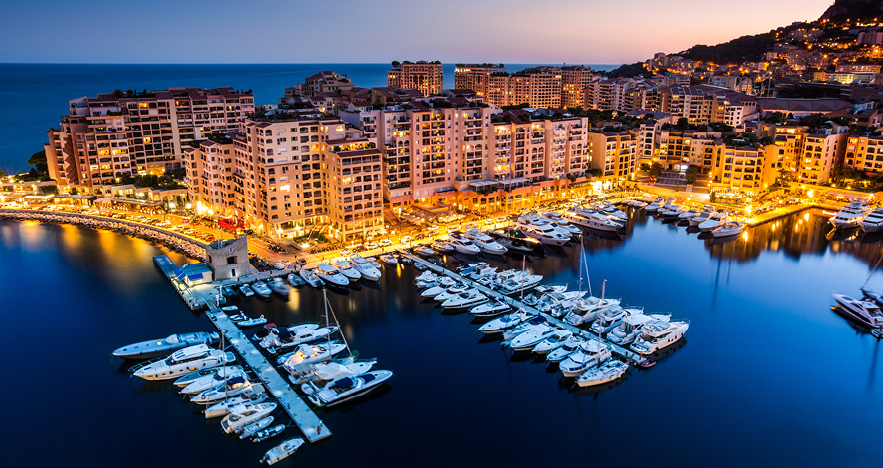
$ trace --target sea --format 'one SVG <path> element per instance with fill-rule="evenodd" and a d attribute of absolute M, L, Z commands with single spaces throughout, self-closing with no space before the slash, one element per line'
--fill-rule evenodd
<path fill-rule="evenodd" d="M 586 235 L 583 241 L 588 273 L 582 279 L 582 288 L 610 297 L 621 297 L 624 304 L 644 307 L 645 313 L 667 313 L 690 322 L 690 332 L 647 369 L 632 369 L 623 381 L 592 390 L 578 390 L 552 366 L 529 354 L 516 354 L 476 331 L 480 325 L 465 313 L 446 314 L 435 303 L 422 300 L 412 282 L 418 271 L 412 266 L 382 267 L 383 278 L 375 284 L 362 283 L 345 292 L 328 291 L 328 302 L 353 350 L 395 374 L 381 392 L 339 409 L 317 409 L 333 436 L 305 447 L 279 466 L 450 467 L 748 467 L 883 467 L 883 362 L 883 343 L 832 310 L 831 290 L 857 296 L 860 285 L 883 291 L 883 275 L 875 267 L 881 256 L 880 236 L 832 233 L 823 213 L 810 210 L 756 228 L 728 242 L 714 241 L 636 211 L 622 236 Z M 0 221 L 0 345 L 5 373 L 0 389 L 5 423 L 0 424 L 0 466 L 12 468 L 49 467 L 254 467 L 273 441 L 256 444 L 224 435 L 216 419 L 208 420 L 169 383 L 140 381 L 126 372 L 131 363 L 111 357 L 112 349 L 132 342 L 214 327 L 201 312 L 191 312 L 152 263 L 153 256 L 165 253 L 179 263 L 187 260 L 148 242 L 105 231 L 32 222 Z M 237 298 L 232 301 L 251 316 L 264 315 L 278 325 L 322 320 L 323 293 L 303 286 L 286 298 Z M 482 258 L 499 269 L 527 266 L 550 282 L 567 282 L 573 290 L 580 284 L 580 247 L 571 245 L 534 255 Z M 444 258 L 450 267 L 475 259 L 453 256 Z M 295 427 L 288 427 L 283 437 L 300 435 Z M 278 422 L 290 422 L 277 410 Z"/>
<path fill-rule="evenodd" d="M 356 86 L 368 88 L 386 85 L 386 74 L 391 64 L 366 63 L 318 64 L 217 64 L 195 65 L 146 64 L 0 64 L 0 168 L 8 173 L 26 172 L 30 168 L 26 161 L 33 153 L 43 150 L 43 145 L 48 142 L 47 129 L 59 127 L 59 118 L 68 112 L 68 100 L 112 92 L 117 89 L 149 90 L 180 86 L 209 88 L 224 87 L 254 91 L 256 105 L 278 103 L 285 88 L 303 82 L 304 78 L 324 69 L 347 75 Z M 445 88 L 454 87 L 454 64 L 444 64 Z M 508 70 L 515 71 L 538 64 L 506 64 Z M 589 65 L 592 69 L 604 71 L 613 69 L 619 65 Z"/>

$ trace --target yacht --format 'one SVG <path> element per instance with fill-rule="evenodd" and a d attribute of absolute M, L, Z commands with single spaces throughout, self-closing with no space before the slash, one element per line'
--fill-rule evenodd
<path fill-rule="evenodd" d="M 430 257 L 436 254 L 436 251 L 431 248 L 427 246 L 419 246 L 413 249 L 414 253 L 426 257 Z"/>
<path fill-rule="evenodd" d="M 534 238 L 545 244 L 557 246 L 562 246 L 571 240 L 571 234 L 565 231 L 557 229 L 549 222 L 534 215 L 535 216 L 523 216 L 518 218 L 515 225 L 518 229 L 522 230 L 526 235 Z"/>
<path fill-rule="evenodd" d="M 513 227 L 508 227 L 491 231 L 488 234 L 496 239 L 499 244 L 505 247 L 511 252 L 530 253 L 542 247 L 542 243 L 538 240 L 525 234 L 523 231 Z"/>
<path fill-rule="evenodd" d="M 648 323 L 643 326 L 639 337 L 630 345 L 630 349 L 640 354 L 645 355 L 651 354 L 668 346 L 677 341 L 685 334 L 689 327 L 688 323 L 684 321 L 676 322 L 669 322 L 660 320 L 656 320 Z"/>
<path fill-rule="evenodd" d="M 382 263 L 386 265 L 397 265 L 398 261 L 396 257 L 390 253 L 386 253 L 381 255 L 380 254 L 379 258 Z"/>
<path fill-rule="evenodd" d="M 651 203 L 644 207 L 645 211 L 649 212 L 650 213 L 655 213 L 658 211 L 659 207 L 663 202 L 665 200 L 661 199 L 658 199 L 651 202 Z"/>
<path fill-rule="evenodd" d="M 575 334 L 567 338 L 562 346 L 558 347 L 547 353 L 546 358 L 547 361 L 555 363 L 563 361 L 580 349 L 580 348 L 587 340 L 582 336 Z"/>
<path fill-rule="evenodd" d="M 246 404 L 232 408 L 229 413 L 221 422 L 221 427 L 226 433 L 230 434 L 247 425 L 258 420 L 262 419 L 271 413 L 277 407 L 277 403 L 260 403 L 256 404 Z"/>
<path fill-rule="evenodd" d="M 298 381 L 306 381 L 301 384 L 300 388 L 303 393 L 308 395 L 319 391 L 329 383 L 340 378 L 358 376 L 370 371 L 376 363 L 376 359 L 356 361 L 351 358 L 347 358 L 342 362 L 335 362 L 333 361 L 313 366 L 308 376 L 301 377 Z"/>
<path fill-rule="evenodd" d="M 488 254 L 497 255 L 504 255 L 508 250 L 497 242 L 487 234 L 476 228 L 470 228 L 463 235 L 468 239 L 482 251 Z"/>
<path fill-rule="evenodd" d="M 356 268 L 364 279 L 370 281 L 378 281 L 381 276 L 381 272 L 376 266 L 369 262 L 358 254 L 355 254 L 350 257 L 353 267 Z"/>
<path fill-rule="evenodd" d="M 643 313 L 642 308 L 631 308 L 625 309 L 618 305 L 615 307 L 606 307 L 602 310 L 597 319 L 591 325 L 590 330 L 595 333 L 606 333 L 617 327 L 626 316 L 633 315 L 639 315 Z"/>
<path fill-rule="evenodd" d="M 441 241 L 437 241 L 432 244 L 432 248 L 437 251 L 443 253 L 452 253 L 455 251 L 454 247 L 449 242 Z"/>
<path fill-rule="evenodd" d="M 325 338 L 338 330 L 337 326 L 320 327 L 311 324 L 287 328 L 285 327 L 279 328 L 269 334 L 258 343 L 263 347 L 271 354 L 276 354 L 282 350 Z"/>
<path fill-rule="evenodd" d="M 197 370 L 219 366 L 235 360 L 233 353 L 211 348 L 205 344 L 201 344 L 178 350 L 163 360 L 146 363 L 135 370 L 134 375 L 147 380 L 167 380 L 183 376 Z"/>
<path fill-rule="evenodd" d="M 610 342 L 623 346 L 630 344 L 640 335 L 640 331 L 644 324 L 657 320 L 668 322 L 671 316 L 656 314 L 647 315 L 641 314 L 630 314 L 623 318 L 619 325 L 609 331 L 606 337 Z"/>
<path fill-rule="evenodd" d="M 683 212 L 678 215 L 678 222 L 689 222 L 693 218 L 699 215 L 699 209 L 693 208 Z"/>
<path fill-rule="evenodd" d="M 199 331 L 193 332 L 174 334 L 162 339 L 144 341 L 120 347 L 113 351 L 114 356 L 126 359 L 143 359 L 155 357 L 168 354 L 179 349 L 199 344 L 214 344 L 219 340 L 219 336 L 218 332 L 210 332 Z"/>
<path fill-rule="evenodd" d="M 834 292 L 833 297 L 839 305 L 841 310 L 851 318 L 868 327 L 875 328 L 879 328 L 883 327 L 883 312 L 875 302 L 859 300 Z"/>
<path fill-rule="evenodd" d="M 666 218 L 677 217 L 686 211 L 686 209 L 676 204 L 672 204 L 667 207 L 659 210 L 658 214 Z"/>
<path fill-rule="evenodd" d="M 470 313 L 477 317 L 491 317 L 505 313 L 511 309 L 510 305 L 497 298 L 493 298 L 486 302 L 470 309 Z"/>
<path fill-rule="evenodd" d="M 857 199 L 852 201 L 844 207 L 828 221 L 837 229 L 843 229 L 852 228 L 860 226 L 864 218 L 870 213 L 866 203 L 861 200 Z"/>
<path fill-rule="evenodd" d="M 588 387 L 600 385 L 619 379 L 628 371 L 629 366 L 624 362 L 617 359 L 608 359 L 598 366 L 589 369 L 574 380 L 579 387 Z"/>
<path fill-rule="evenodd" d="M 290 286 L 295 287 L 304 286 L 302 285 L 306 284 L 304 280 L 298 275 L 294 273 L 290 273 L 287 275 L 287 279 Z"/>
<path fill-rule="evenodd" d="M 322 263 L 318 265 L 315 270 L 318 276 L 327 284 L 339 287 L 345 287 L 348 285 L 350 280 L 337 269 L 331 265 Z"/>
<path fill-rule="evenodd" d="M 477 245 L 472 243 L 469 239 L 461 238 L 452 238 L 448 243 L 453 246 L 456 252 L 468 255 L 477 255 L 481 250 Z"/>
<path fill-rule="evenodd" d="M 216 403 L 221 400 L 241 394 L 251 390 L 254 384 L 244 376 L 238 376 L 230 379 L 220 386 L 202 392 L 190 398 L 190 401 L 197 404 L 208 405 Z"/>
<path fill-rule="evenodd" d="M 511 275 L 499 275 L 497 280 L 492 282 L 490 286 L 491 287 L 506 295 L 511 295 L 528 290 L 536 286 L 543 279 L 543 275 L 538 275 L 530 274 L 529 270 L 523 270 Z"/>
<path fill-rule="evenodd" d="M 460 285 L 457 281 L 452 278 L 445 276 L 439 280 L 435 286 L 431 286 L 420 293 L 421 297 L 426 298 L 433 298 L 438 295 L 446 291 L 451 288 L 458 287 L 465 287 L 465 285 Z"/>
<path fill-rule="evenodd" d="M 207 407 L 203 412 L 206 419 L 223 416 L 229 414 L 233 408 L 247 404 L 255 404 L 263 402 L 266 398 L 266 394 L 256 392 L 252 390 L 230 398 Z"/>
<path fill-rule="evenodd" d="M 217 372 L 197 378 L 181 389 L 179 393 L 190 395 L 194 395 L 222 385 L 227 381 L 235 377 L 244 377 L 246 374 L 240 366 L 233 366 L 229 367 L 221 367 Z"/>
<path fill-rule="evenodd" d="M 312 287 L 317 288 L 321 287 L 324 283 L 322 279 L 319 276 L 315 269 L 310 269 L 302 268 L 299 272 L 299 274 L 304 281 Z"/>
<path fill-rule="evenodd" d="M 628 215 L 623 211 L 619 209 L 612 204 L 605 202 L 600 202 L 596 204 L 595 203 L 594 208 L 600 212 L 606 215 L 616 219 L 624 223 L 628 221 Z"/>
<path fill-rule="evenodd" d="M 697 214 L 689 220 L 689 225 L 694 227 L 699 225 L 703 222 L 707 221 L 714 211 L 713 207 L 707 205 L 703 207 L 702 211 Z"/>
<path fill-rule="evenodd" d="M 447 300 L 471 289 L 470 285 L 463 283 L 459 283 L 456 285 L 451 287 L 439 294 L 433 297 L 433 300 L 440 302 L 443 302 Z"/>
<path fill-rule="evenodd" d="M 541 216 L 553 224 L 554 226 L 560 230 L 564 230 L 572 236 L 582 234 L 582 232 L 579 227 L 575 226 L 572 224 L 560 214 L 556 212 L 551 212 L 542 214 Z"/>
<path fill-rule="evenodd" d="M 559 369 L 565 377 L 576 377 L 584 373 L 592 367 L 599 365 L 612 356 L 612 352 L 610 346 L 603 344 L 595 339 L 590 339 L 582 343 L 577 351 L 564 360 L 559 363 Z"/>
<path fill-rule="evenodd" d="M 354 377 L 345 377 L 335 381 L 327 387 L 313 394 L 308 395 L 307 397 L 315 406 L 331 406 L 339 404 L 364 395 L 380 387 L 381 384 L 393 376 L 392 372 L 387 370 L 376 370 Z"/>
<path fill-rule="evenodd" d="M 262 281 L 258 281 L 252 284 L 251 283 L 251 288 L 259 295 L 264 297 L 268 297 L 272 294 L 272 290 L 267 285 L 267 284 Z"/>
<path fill-rule="evenodd" d="M 352 282 L 356 282 L 361 279 L 362 275 L 356 267 L 349 261 L 345 259 L 337 259 L 334 264 L 340 273 Z"/>
<path fill-rule="evenodd" d="M 304 439 L 300 437 L 294 437 L 296 438 L 289 439 L 274 447 L 267 451 L 264 456 L 260 461 L 268 465 L 273 465 L 293 454 L 297 450 L 305 443 Z"/>
<path fill-rule="evenodd" d="M 868 233 L 873 233 L 883 231 L 883 207 L 877 207 L 865 216 L 860 225 L 863 232 Z"/>
<path fill-rule="evenodd" d="M 329 359 L 333 356 L 345 350 L 347 345 L 339 341 L 330 341 L 330 342 L 307 344 L 301 344 L 295 351 L 283 355 L 277 358 L 277 363 L 290 372 L 298 366 L 302 365 L 311 364 Z"/>
<path fill-rule="evenodd" d="M 284 297 L 288 296 L 290 292 L 290 287 L 284 283 L 283 279 L 278 277 L 271 280 L 269 286 L 272 291 Z"/>
<path fill-rule="evenodd" d="M 477 289 L 470 289 L 446 300 L 441 303 L 441 307 L 447 309 L 455 309 L 468 308 L 488 301 L 488 298 Z"/>
<path fill-rule="evenodd" d="M 540 354 L 546 354 L 565 345 L 567 341 L 573 334 L 570 330 L 560 329 L 553 329 L 552 334 L 541 341 L 533 348 L 533 352 Z"/>
<path fill-rule="evenodd" d="M 577 300 L 570 312 L 566 314 L 563 320 L 564 322 L 574 326 L 578 326 L 585 323 L 589 323 L 594 321 L 607 309 L 614 309 L 618 308 L 621 300 L 617 298 L 606 298 L 602 300 L 599 298 L 592 296 L 590 297 Z"/>
<path fill-rule="evenodd" d="M 187 374 L 179 378 L 173 382 L 173 386 L 174 385 L 181 388 L 185 387 L 194 381 L 203 377 L 209 376 L 213 375 L 221 369 L 227 368 L 225 367 L 216 367 L 214 368 L 209 368 L 196 371 Z"/>
<path fill-rule="evenodd" d="M 569 212 L 566 215 L 570 221 L 579 226 L 595 230 L 609 232 L 615 232 L 623 228 L 623 225 L 607 216 L 596 211 L 594 212 L 581 212 L 583 213 Z"/>
<path fill-rule="evenodd" d="M 488 322 L 481 326 L 479 329 L 482 333 L 498 333 L 506 329 L 515 327 L 525 320 L 531 317 L 529 314 L 522 312 L 515 312 L 495 319 Z"/>
<path fill-rule="evenodd" d="M 239 434 L 239 440 L 245 439 L 251 437 L 260 431 L 270 426 L 274 420 L 274 416 L 267 416 L 240 429 Z"/>
<path fill-rule="evenodd" d="M 509 344 L 509 347 L 516 351 L 529 351 L 534 349 L 539 344 L 548 338 L 554 336 L 559 329 L 541 325 L 530 330 L 524 332 L 514 337 Z"/>
<path fill-rule="evenodd" d="M 708 219 L 698 224 L 698 228 L 703 232 L 708 232 L 712 231 L 717 228 L 726 223 L 729 219 L 728 213 L 725 211 L 719 211 L 711 214 Z"/>
<path fill-rule="evenodd" d="M 508 346 L 512 339 L 525 332 L 541 328 L 543 329 L 548 328 L 548 319 L 542 315 L 533 315 L 523 321 L 515 327 L 505 329 L 502 331 L 503 345 Z"/>
<path fill-rule="evenodd" d="M 716 238 L 720 238 L 732 236 L 740 234 L 746 227 L 744 223 L 737 221 L 728 221 L 719 227 L 715 229 L 711 232 L 712 236 Z"/>

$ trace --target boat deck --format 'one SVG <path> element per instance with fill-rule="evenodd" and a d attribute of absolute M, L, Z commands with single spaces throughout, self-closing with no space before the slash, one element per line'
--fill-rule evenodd
<path fill-rule="evenodd" d="M 225 313 L 209 302 L 209 309 L 206 314 L 234 347 L 245 362 L 254 372 L 270 393 L 291 418 L 310 442 L 314 442 L 330 436 L 331 432 L 307 404 L 303 401 L 289 384 L 260 352 L 248 338 Z"/>
<path fill-rule="evenodd" d="M 407 254 L 408 258 L 412 259 L 415 263 L 419 263 L 436 273 L 444 274 L 457 280 L 462 281 L 470 285 L 489 297 L 500 299 L 511 306 L 515 309 L 522 309 L 529 313 L 542 315 L 552 324 L 571 331 L 575 334 L 588 338 L 597 339 L 597 334 L 591 332 L 568 324 L 548 314 L 542 312 L 517 300 L 462 276 L 457 273 L 424 260 L 411 254 Z M 644 357 L 617 344 L 611 342 L 605 339 L 601 341 L 610 346 L 614 353 L 627 359 L 631 362 L 638 362 L 643 361 Z"/>

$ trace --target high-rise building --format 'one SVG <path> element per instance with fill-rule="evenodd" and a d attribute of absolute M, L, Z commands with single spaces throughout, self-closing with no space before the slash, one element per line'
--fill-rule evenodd
<path fill-rule="evenodd" d="M 488 94 L 488 88 L 491 75 L 497 73 L 506 73 L 503 64 L 496 65 L 490 64 L 457 64 L 455 68 L 455 89 L 469 89 L 475 92 L 478 97 L 485 99 Z"/>
<path fill-rule="evenodd" d="M 582 66 L 563 66 L 561 69 L 561 107 L 567 108 L 586 107 L 584 100 L 585 90 L 592 82 L 595 76 L 590 68 Z"/>
<path fill-rule="evenodd" d="M 593 170 L 600 171 L 602 178 L 627 178 L 636 171 L 637 151 L 637 140 L 635 134 L 631 132 L 588 132 L 587 136 L 591 166 Z"/>
<path fill-rule="evenodd" d="M 883 174 L 883 136 L 855 135 L 849 135 L 846 141 L 844 164 L 847 167 L 870 174 Z"/>
<path fill-rule="evenodd" d="M 420 91 L 424 97 L 441 93 L 443 86 L 443 71 L 442 64 L 437 61 L 433 62 L 419 61 L 415 63 L 407 61 L 398 64 L 394 63 L 393 68 L 388 71 L 387 80 L 387 86 L 408 89 L 415 89 Z"/>
<path fill-rule="evenodd" d="M 189 141 L 201 140 L 215 133 L 222 133 L 235 130 L 248 114 L 254 112 L 254 99 L 251 92 L 235 91 L 231 88 L 204 89 L 192 88 L 169 88 L 165 90 L 145 92 L 118 92 L 99 95 L 93 98 L 81 98 L 70 101 L 69 113 L 62 117 L 59 129 L 51 129 L 48 133 L 50 143 L 45 146 L 50 176 L 62 187 L 69 186 L 91 191 L 93 187 L 117 183 L 126 178 L 141 174 L 158 173 L 180 167 L 185 145 Z"/>

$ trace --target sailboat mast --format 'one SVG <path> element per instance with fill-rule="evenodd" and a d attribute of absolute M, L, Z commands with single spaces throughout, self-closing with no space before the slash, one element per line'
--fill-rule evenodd
<path fill-rule="evenodd" d="M 883 255 L 882 253 L 880 257 L 877 261 L 863 284 L 860 289 L 864 289 L 869 281 L 873 274 L 876 270 L 883 259 Z"/>
<path fill-rule="evenodd" d="M 520 311 L 523 312 L 524 310 L 523 296 L 524 290 L 524 278 L 525 260 L 526 256 L 524 254 L 522 257 L 521 285 L 520 296 L 520 301 L 521 307 Z"/>
<path fill-rule="evenodd" d="M 600 322 L 603 318 L 603 307 L 599 313 L 598 321 L 599 320 L 598 337 L 599 345 L 602 341 L 601 340 L 601 331 L 602 327 Z M 601 304 L 603 304 L 604 299 L 605 295 L 606 283 L 606 279 L 602 281 L 602 283 Z"/>

